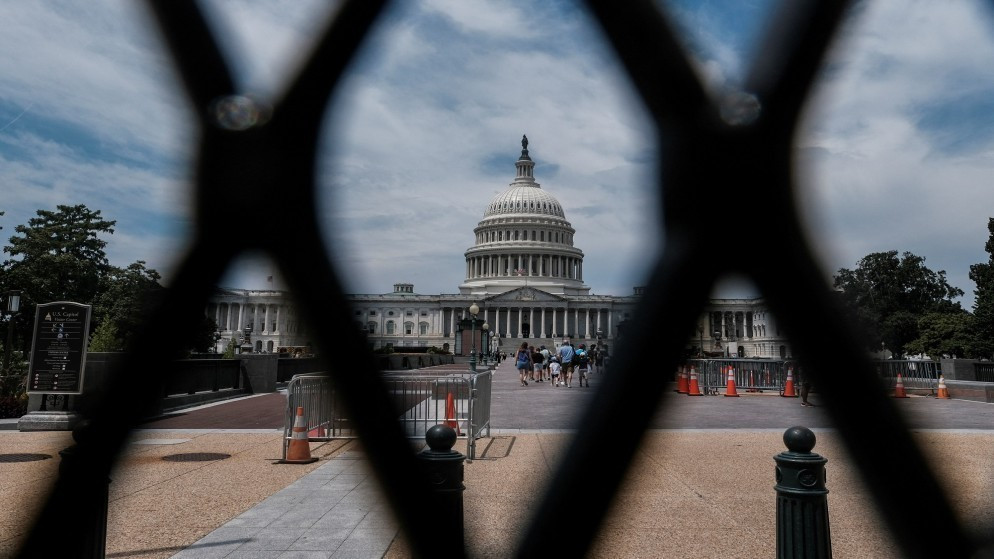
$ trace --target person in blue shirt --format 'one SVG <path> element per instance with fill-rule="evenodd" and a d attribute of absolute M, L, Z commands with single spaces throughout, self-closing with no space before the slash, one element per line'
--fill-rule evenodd
<path fill-rule="evenodd" d="M 575 352 L 569 339 L 564 339 L 563 342 L 558 351 L 559 360 L 562 368 L 563 384 L 568 387 L 571 387 L 572 376 L 574 369 L 574 365 L 573 361 L 575 354 Z"/>

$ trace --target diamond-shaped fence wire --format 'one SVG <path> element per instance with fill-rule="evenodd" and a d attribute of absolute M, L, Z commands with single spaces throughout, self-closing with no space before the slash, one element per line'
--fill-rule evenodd
<path fill-rule="evenodd" d="M 533 519 L 516 552 L 521 557 L 580 557 L 589 549 L 652 415 L 658 412 L 665 383 L 663 375 L 640 375 L 633 348 L 646 346 L 653 331 L 650 317 L 667 316 L 672 324 L 694 324 L 717 278 L 730 273 L 743 274 L 755 283 L 786 330 L 798 354 L 813 356 L 825 345 L 835 348 L 834 362 L 852 363 L 847 376 L 833 374 L 829 361 L 814 359 L 803 364 L 822 392 L 830 414 L 902 552 L 909 557 L 970 557 L 982 547 L 962 526 L 891 400 L 880 388 L 849 392 L 848 383 L 875 375 L 833 299 L 803 235 L 793 203 L 792 141 L 800 114 L 826 52 L 846 14 L 846 1 L 790 1 L 779 10 L 741 92 L 712 101 L 690 67 L 665 13 L 651 0 L 587 1 L 657 124 L 663 172 L 659 184 L 667 240 L 630 331 L 615 353 L 616 373 L 606 378 L 583 417 L 562 464 L 593 463 L 610 439 L 611 460 L 600 462 L 597 484 L 588 484 L 585 470 L 566 467 L 557 473 L 533 518 L 571 518 L 568 539 Z M 316 154 L 322 116 L 343 72 L 386 3 L 381 0 L 345 1 L 281 96 L 269 105 L 237 94 L 226 62 L 195 1 L 148 0 L 199 120 L 199 155 L 196 168 L 197 236 L 162 304 L 114 374 L 144 368 L 148 373 L 124 383 L 111 380 L 104 398 L 115 405 L 94 406 L 91 434 L 76 447 L 79 460 L 64 468 L 22 552 L 22 557 L 69 557 L 78 555 L 85 536 L 73 518 L 78 503 L 99 498 L 100 480 L 106 480 L 130 431 L 152 406 L 171 360 L 162 353 L 161 340 L 171 339 L 202 312 L 214 284 L 242 250 L 264 251 L 278 264 L 319 349 L 329 350 L 333 339 L 348 347 L 365 347 L 352 323 L 349 308 L 320 233 L 314 209 Z M 416 457 L 398 422 L 371 353 L 349 352 L 328 368 L 346 402 L 369 458 L 417 556 L 432 556 L 432 511 L 425 511 L 427 484 L 416 476 Z M 695 226 L 692 210 L 716 196 L 743 214 L 778 214 L 782 229 L 769 248 L 781 256 L 781 267 L 764 267 L 743 255 L 718 260 L 707 257 L 720 232 Z M 298 201 L 294 212 L 279 212 L 266 234 L 246 232 L 238 249 L 223 240 L 276 189 Z M 674 334 L 654 341 L 662 367 L 676 368 L 685 340 Z M 309 259 L 295 258 L 281 247 L 293 245 Z M 821 318 L 817 333 L 808 327 L 811 314 Z M 162 356 L 151 364 L 145 355 Z M 243 120 L 246 114 L 266 117 Z"/>

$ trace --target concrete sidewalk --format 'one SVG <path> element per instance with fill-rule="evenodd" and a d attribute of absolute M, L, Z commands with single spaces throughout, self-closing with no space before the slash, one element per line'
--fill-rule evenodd
<path fill-rule="evenodd" d="M 649 432 L 627 481 L 590 554 L 594 557 L 759 557 L 775 555 L 775 504 L 773 455 L 783 450 L 781 431 L 682 430 Z M 303 477 L 220 526 L 172 557 L 179 558 L 267 558 L 410 557 L 410 552 L 369 471 L 361 451 L 350 446 Z M 515 547 L 572 433 L 499 432 L 491 439 L 483 457 L 466 465 L 464 502 L 466 538 L 470 557 L 513 557 Z M 834 557 L 901 557 L 880 523 L 834 432 L 821 430 L 815 450 L 828 458 L 829 504 Z M 919 437 L 929 453 L 944 458 L 936 462 L 941 477 L 948 485 L 959 510 L 979 526 L 994 519 L 994 476 L 990 475 L 994 450 L 994 432 L 920 432 Z M 547 520 L 550 530 L 571 537 L 569 518 Z M 590 483 L 597 483 L 596 469 L 591 468 Z M 138 556 L 115 552 L 114 557 Z"/>

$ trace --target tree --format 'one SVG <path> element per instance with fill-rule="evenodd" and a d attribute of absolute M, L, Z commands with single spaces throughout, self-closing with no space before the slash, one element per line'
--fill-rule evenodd
<path fill-rule="evenodd" d="M 919 337 L 919 320 L 927 313 L 960 313 L 963 309 L 952 299 L 963 295 L 963 291 L 947 283 L 945 271 L 934 272 L 925 266 L 924 259 L 907 251 L 898 259 L 897 250 L 870 254 L 860 260 L 854 270 L 842 268 L 834 277 L 834 287 L 840 290 L 840 297 L 853 318 L 855 327 L 860 328 L 866 349 L 879 350 L 882 343 L 897 357 L 904 355 L 907 343 Z"/>
<path fill-rule="evenodd" d="M 975 264 L 970 267 L 969 277 L 976 285 L 974 292 L 976 296 L 973 309 L 976 341 L 977 355 L 992 358 L 994 353 L 994 218 L 989 218 L 988 227 L 989 237 L 985 245 L 985 250 L 989 256 L 988 263 Z"/>
<path fill-rule="evenodd" d="M 94 302 L 93 316 L 99 317 L 94 321 L 97 328 L 103 327 L 105 323 L 111 324 L 117 340 L 117 349 L 126 348 L 163 294 L 163 288 L 159 283 L 160 275 L 153 269 L 146 268 L 145 261 L 137 261 L 124 268 L 110 267 L 100 279 L 99 292 Z"/>
<path fill-rule="evenodd" d="M 211 317 L 204 315 L 195 327 L 192 338 L 193 352 L 205 353 L 214 352 L 219 339 L 215 338 L 218 328 L 216 321 Z"/>
<path fill-rule="evenodd" d="M 121 350 L 121 345 L 117 335 L 117 331 L 113 322 L 109 320 L 105 320 L 94 329 L 89 341 L 88 351 L 93 352 L 113 352 Z"/>
<path fill-rule="evenodd" d="M 937 358 L 943 355 L 954 356 L 961 358 L 971 358 L 977 356 L 974 316 L 964 310 L 958 313 L 930 312 L 925 314 L 919 321 L 918 325 L 919 337 L 907 343 L 904 349 L 911 354 L 925 354 L 933 358 Z"/>
<path fill-rule="evenodd" d="M 21 290 L 21 312 L 15 318 L 15 326 L 18 332 L 27 332 L 34 317 L 34 309 L 37 304 L 65 300 L 89 304 L 96 298 L 102 276 L 111 268 L 104 251 L 106 244 L 98 235 L 102 233 L 112 234 L 116 222 L 102 219 L 99 210 L 91 211 L 84 205 L 58 205 L 56 211 L 38 210 L 36 218 L 31 218 L 27 225 L 18 225 L 4 250 L 10 257 L 2 263 L 3 273 L 0 277 L 0 290 Z"/>
<path fill-rule="evenodd" d="M 233 359 L 235 355 L 235 349 L 238 344 L 238 339 L 233 335 L 225 348 L 222 354 L 222 359 Z"/>

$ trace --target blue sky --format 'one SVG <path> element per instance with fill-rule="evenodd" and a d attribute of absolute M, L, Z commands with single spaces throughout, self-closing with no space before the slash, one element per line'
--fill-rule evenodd
<path fill-rule="evenodd" d="M 378 24 L 329 111 L 321 160 L 319 215 L 348 290 L 358 293 L 388 293 L 395 282 L 412 282 L 419 293 L 455 293 L 464 275 L 464 253 L 489 201 L 512 181 L 522 133 L 528 135 L 538 183 L 560 201 L 577 231 L 574 244 L 585 252 L 585 280 L 595 293 L 625 295 L 642 282 L 659 243 L 656 217 L 654 132 L 598 28 L 574 2 L 425 0 L 395 3 Z M 851 14 L 807 112 L 796 146 L 800 166 L 798 202 L 827 275 L 872 252 L 895 250 L 921 255 L 932 270 L 945 270 L 951 283 L 967 292 L 963 305 L 973 307 L 969 265 L 986 261 L 987 220 L 994 215 L 994 72 L 994 20 L 984 3 L 882 0 L 858 5 Z M 14 0 L 0 4 L 0 126 L 1 234 L 6 239 L 38 210 L 80 202 L 118 222 L 107 249 L 113 263 L 123 265 L 142 258 L 166 279 L 190 238 L 190 173 L 192 118 L 155 30 L 138 1 L 98 0 L 84 3 Z M 243 91 L 265 96 L 277 91 L 325 18 L 329 3 L 317 0 L 218 0 L 205 3 Z M 714 87 L 733 85 L 745 72 L 773 1 L 665 1 L 704 80 Z M 742 224 L 742 233 L 716 252 L 750 250 L 776 261 L 762 249 L 774 216 L 736 216 L 715 199 L 714 211 Z M 230 287 L 267 288 L 268 262 L 246 258 L 221 282 Z M 246 226 L 265 227 L 265 213 L 246 217 Z M 749 289 L 724 287 L 719 294 L 744 295 Z"/>

